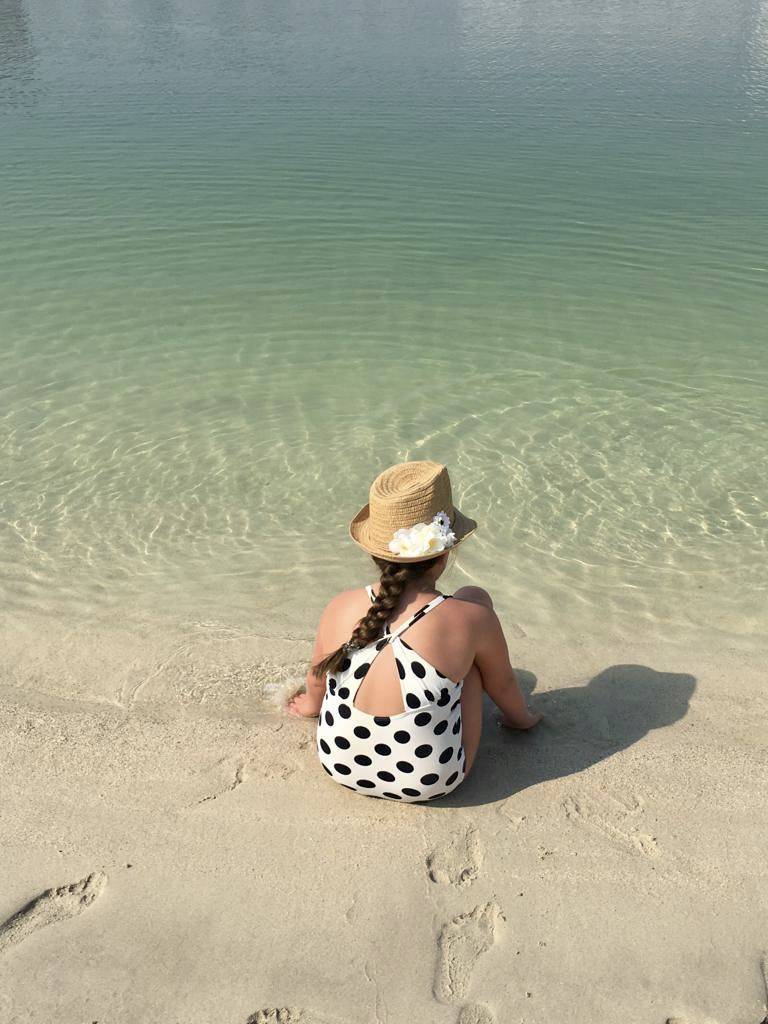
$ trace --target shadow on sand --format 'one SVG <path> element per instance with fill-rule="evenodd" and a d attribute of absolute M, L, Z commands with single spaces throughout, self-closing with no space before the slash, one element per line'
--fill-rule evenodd
<path fill-rule="evenodd" d="M 499 801 L 538 783 L 575 774 L 631 746 L 653 730 L 671 725 L 684 717 L 696 685 L 696 677 L 686 674 L 659 672 L 643 665 L 615 665 L 603 670 L 584 686 L 559 689 L 537 695 L 530 704 L 546 717 L 530 733 L 504 729 L 497 726 L 498 710 L 485 698 L 483 732 L 478 754 L 470 776 L 452 794 L 429 805 L 436 809 L 479 805 Z M 535 688 L 536 678 L 531 672 L 515 670 L 527 697 Z"/>

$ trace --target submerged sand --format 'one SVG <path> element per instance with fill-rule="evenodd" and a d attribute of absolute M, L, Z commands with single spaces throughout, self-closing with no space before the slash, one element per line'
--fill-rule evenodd
<path fill-rule="evenodd" d="M 638 644 L 615 649 L 515 640 L 515 663 L 547 720 L 530 735 L 500 731 L 489 707 L 483 743 L 473 777 L 440 804 L 402 806 L 356 795 L 330 781 L 316 763 L 312 723 L 292 720 L 263 705 L 253 664 L 267 665 L 266 639 L 221 638 L 191 660 L 171 645 L 120 687 L 91 680 L 77 691 L 78 664 L 70 662 L 66 686 L 34 686 L 33 647 L 13 675 L 8 647 L 0 695 L 2 888 L 0 895 L 0 1018 L 3 1024 L 247 1024 L 367 1024 L 616 1023 L 760 1024 L 767 1012 L 763 959 L 768 942 L 765 827 L 768 820 L 768 709 L 761 652 Z M 205 686 L 205 659 L 229 666 L 218 701 Z M 276 663 L 302 665 L 309 652 L 306 639 L 293 639 Z"/>

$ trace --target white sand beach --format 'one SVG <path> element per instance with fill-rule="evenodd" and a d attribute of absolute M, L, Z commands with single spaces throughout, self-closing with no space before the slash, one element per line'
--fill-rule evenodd
<path fill-rule="evenodd" d="M 466 783 L 439 804 L 400 806 L 354 794 L 326 779 L 315 757 L 312 722 L 295 721 L 254 701 L 214 705 L 201 690 L 174 694 L 171 652 L 154 652 L 156 672 L 124 703 L 85 692 L 74 698 L 34 690 L 20 678 L 1 687 L 3 889 L 0 902 L 0 1016 L 4 1024 L 233 1024 L 287 1022 L 339 1024 L 519 1024 L 646 1022 L 650 1024 L 759 1024 L 767 1014 L 764 959 L 768 936 L 765 842 L 768 805 L 764 656 L 732 650 L 713 653 L 656 644 L 601 651 L 589 645 L 559 646 L 516 640 L 513 661 L 546 720 L 530 735 L 497 729 L 489 707 L 479 760 Z M 242 640 L 235 655 L 231 638 L 189 647 L 186 672 L 218 658 L 228 679 L 248 678 L 265 650 L 263 639 Z M 310 654 L 307 643 L 295 645 L 297 660 Z"/>

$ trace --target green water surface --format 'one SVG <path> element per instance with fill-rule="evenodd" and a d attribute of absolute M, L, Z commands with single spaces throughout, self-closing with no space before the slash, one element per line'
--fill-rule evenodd
<path fill-rule="evenodd" d="M 262 2 L 120 0 L 52 6 L 40 0 L 0 0 L 0 594 L 6 609 L 79 617 L 141 609 L 239 622 L 301 599 L 318 608 L 337 590 L 373 577 L 345 532 L 376 473 L 393 462 L 429 457 L 449 465 L 457 504 L 480 522 L 444 589 L 472 580 L 490 588 L 503 612 L 533 636 L 600 634 L 760 638 L 768 634 L 768 171 L 768 8 L 763 0 L 544 0 L 540 3 L 481 0 Z"/>

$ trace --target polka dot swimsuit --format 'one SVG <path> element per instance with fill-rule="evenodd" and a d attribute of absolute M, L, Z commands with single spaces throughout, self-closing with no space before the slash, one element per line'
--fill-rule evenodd
<path fill-rule="evenodd" d="M 317 730 L 317 748 L 322 765 L 331 778 L 350 789 L 367 795 L 406 802 L 414 802 L 435 799 L 455 789 L 463 780 L 466 770 L 466 759 L 462 744 L 461 697 L 462 681 L 449 680 L 401 639 L 401 634 L 445 600 L 446 595 L 438 595 L 391 634 L 386 626 L 384 635 L 365 647 L 351 652 L 334 674 L 328 674 Z M 390 642 L 393 646 L 405 711 L 389 716 L 373 716 L 353 706 L 356 694 L 375 657 Z M 368 595 L 374 600 L 373 588 L 367 587 Z"/>

